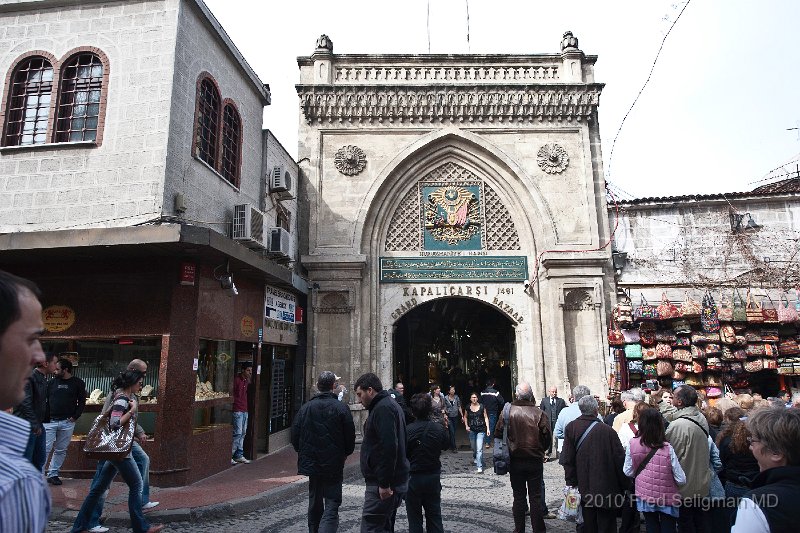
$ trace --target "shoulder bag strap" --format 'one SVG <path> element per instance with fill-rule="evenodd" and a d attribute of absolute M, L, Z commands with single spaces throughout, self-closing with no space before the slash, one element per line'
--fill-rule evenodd
<path fill-rule="evenodd" d="M 693 423 L 699 427 L 703 432 L 708 439 L 709 435 L 709 434 L 701 424 L 695 420 L 687 416 L 680 416 L 682 417 L 678 417 L 678 419 L 684 419 L 689 421 Z"/>
<path fill-rule="evenodd" d="M 511 403 L 507 402 L 504 406 L 502 414 L 504 422 L 503 440 L 503 444 L 507 449 L 508 443 L 508 434 L 510 426 L 510 411 Z"/>
<path fill-rule="evenodd" d="M 576 455 L 583 442 L 588 435 L 594 427 L 598 422 L 599 421 L 595 420 L 590 425 L 584 432 L 577 443 L 576 448 Z"/>
<path fill-rule="evenodd" d="M 637 468 L 634 474 L 633 478 L 635 479 L 643 470 L 657 452 L 659 448 L 653 447 L 647 455 L 642 461 Z"/>

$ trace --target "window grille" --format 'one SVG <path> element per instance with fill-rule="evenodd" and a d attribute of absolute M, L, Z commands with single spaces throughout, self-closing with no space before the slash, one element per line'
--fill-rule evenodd
<path fill-rule="evenodd" d="M 220 96 L 215 86 L 209 79 L 203 79 L 200 85 L 198 100 L 198 110 L 196 134 L 196 146 L 197 156 L 213 168 L 217 169 L 217 142 L 219 119 Z"/>
<path fill-rule="evenodd" d="M 12 75 L 4 145 L 11 146 L 42 144 L 46 142 L 50 106 L 52 96 L 53 68 L 50 62 L 39 56 L 35 56 L 26 59 L 19 64 Z"/>
<path fill-rule="evenodd" d="M 240 141 L 241 121 L 237 111 L 231 104 L 224 107 L 223 119 L 222 148 L 221 175 L 232 184 L 238 187 L 239 177 Z"/>
<path fill-rule="evenodd" d="M 55 136 L 56 142 L 96 141 L 97 137 L 103 79 L 103 64 L 97 55 L 90 53 L 81 53 L 70 60 L 63 68 L 61 76 L 58 112 Z"/>

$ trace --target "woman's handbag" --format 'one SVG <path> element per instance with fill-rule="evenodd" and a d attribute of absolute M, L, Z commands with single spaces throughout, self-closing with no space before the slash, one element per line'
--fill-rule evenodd
<path fill-rule="evenodd" d="M 650 347 L 642 348 L 642 357 L 644 361 L 654 361 L 658 358 L 657 355 L 657 347 Z"/>
<path fill-rule="evenodd" d="M 672 359 L 672 355 L 673 351 L 670 345 L 663 343 L 658 343 L 655 348 L 655 359 L 668 360 Z"/>
<path fill-rule="evenodd" d="M 764 323 L 764 317 L 761 304 L 757 303 L 753 298 L 749 290 L 748 290 L 747 294 L 747 298 L 746 311 L 747 322 L 752 323 Z"/>
<path fill-rule="evenodd" d="M 656 344 L 656 330 L 654 322 L 641 322 L 639 328 L 640 343 L 644 346 L 651 346 Z"/>
<path fill-rule="evenodd" d="M 662 297 L 661 304 L 657 307 L 658 317 L 662 320 L 668 320 L 674 318 L 680 317 L 680 312 L 676 305 L 672 304 L 667 297 L 666 293 L 662 291 Z"/>
<path fill-rule="evenodd" d="M 680 316 L 687 318 L 696 318 L 700 316 L 702 309 L 701 305 L 695 300 L 690 297 L 687 290 L 685 293 L 685 299 L 681 306 L 680 311 Z"/>
<path fill-rule="evenodd" d="M 795 323 L 798 319 L 798 315 L 797 310 L 793 307 L 789 305 L 788 297 L 784 291 L 781 295 L 781 300 L 779 304 L 778 311 L 778 318 L 780 323 L 786 324 Z"/>
<path fill-rule="evenodd" d="M 639 331 L 635 329 L 626 329 L 622 331 L 625 344 L 637 344 L 640 342 L 640 338 Z"/>
<path fill-rule="evenodd" d="M 706 354 L 705 350 L 702 346 L 696 345 L 691 345 L 691 355 L 693 360 L 702 360 L 706 359 Z"/>
<path fill-rule="evenodd" d="M 717 309 L 711 293 L 707 290 L 703 298 L 701 317 L 701 324 L 703 331 L 712 333 L 719 331 L 720 325 L 717 313 Z"/>
<path fill-rule="evenodd" d="M 776 307 L 768 293 L 767 296 L 768 302 L 764 303 L 762 299 L 762 314 L 764 319 L 764 323 L 768 323 L 773 324 L 779 322 L 778 311 Z"/>
<path fill-rule="evenodd" d="M 135 413 L 129 418 L 128 422 L 115 429 L 110 428 L 110 419 L 111 409 L 99 415 L 94 421 L 86 437 L 83 450 L 88 457 L 100 460 L 110 460 L 115 461 L 124 459 L 130 453 L 136 430 L 136 424 L 137 414 Z"/>
<path fill-rule="evenodd" d="M 626 359 L 634 359 L 639 360 L 637 359 L 642 359 L 642 350 L 641 345 L 637 344 L 629 344 L 624 347 Z"/>
<path fill-rule="evenodd" d="M 672 322 L 672 326 L 676 334 L 690 334 L 692 330 L 691 331 L 691 326 L 688 320 L 681 318 L 682 319 L 677 319 Z"/>
<path fill-rule="evenodd" d="M 679 361 L 688 363 L 692 363 L 692 355 L 690 351 L 685 349 L 676 349 L 672 351 L 672 360 Z"/>
<path fill-rule="evenodd" d="M 754 373 L 763 370 L 763 363 L 761 359 L 754 359 L 756 360 L 749 361 L 744 364 L 745 371 L 749 373 Z"/>
<path fill-rule="evenodd" d="M 746 306 L 745 302 L 738 291 L 738 289 L 734 289 L 733 302 L 733 309 L 732 313 L 734 322 L 746 322 L 747 320 Z"/>
<path fill-rule="evenodd" d="M 660 360 L 657 364 L 657 373 L 659 377 L 667 377 L 671 376 L 674 371 L 674 368 L 671 362 L 667 360 Z"/>
<path fill-rule="evenodd" d="M 730 325 L 720 326 L 720 339 L 722 343 L 728 345 L 732 345 L 736 343 L 736 337 L 734 328 Z"/>

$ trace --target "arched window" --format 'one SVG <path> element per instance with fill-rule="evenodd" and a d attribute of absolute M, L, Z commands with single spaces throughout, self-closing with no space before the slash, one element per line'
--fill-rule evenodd
<path fill-rule="evenodd" d="M 213 168 L 217 169 L 218 152 L 217 145 L 220 105 L 220 95 L 212 81 L 207 78 L 202 80 L 199 87 L 196 132 L 196 155 Z"/>
<path fill-rule="evenodd" d="M 101 95 L 103 82 L 103 65 L 99 57 L 92 53 L 80 53 L 66 62 L 61 72 L 59 100 L 55 137 L 56 142 L 96 141 L 100 112 Z"/>
<path fill-rule="evenodd" d="M 223 117 L 222 150 L 221 173 L 223 177 L 233 185 L 238 187 L 239 183 L 240 152 L 241 146 L 241 121 L 238 113 L 233 105 L 228 104 L 224 106 Z"/>
<path fill-rule="evenodd" d="M 3 146 L 16 146 L 38 144 L 44 144 L 47 140 L 47 132 L 50 107 L 53 89 L 53 68 L 51 63 L 46 59 L 40 56 L 32 56 L 21 61 L 12 74 L 4 142 Z"/>

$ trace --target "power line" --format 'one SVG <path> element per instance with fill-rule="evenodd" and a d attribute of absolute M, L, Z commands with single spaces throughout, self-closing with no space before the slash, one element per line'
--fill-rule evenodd
<path fill-rule="evenodd" d="M 625 122 L 650 80 L 654 71 L 655 67 L 669 35 L 677 23 L 683 13 L 688 6 L 691 0 L 687 0 L 683 7 L 664 36 L 654 60 L 647 78 L 621 122 L 612 143 L 607 172 L 607 175 L 611 176 L 611 166 L 613 159 L 615 147 L 618 138 Z"/>

